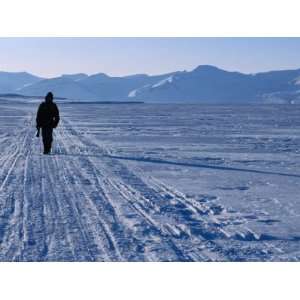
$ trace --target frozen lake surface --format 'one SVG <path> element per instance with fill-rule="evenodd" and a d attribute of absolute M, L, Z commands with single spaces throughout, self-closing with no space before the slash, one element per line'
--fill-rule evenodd
<path fill-rule="evenodd" d="M 55 133 L 53 155 L 43 156 L 41 140 L 35 137 L 35 116 L 37 104 L 0 103 L 0 261 L 300 261 L 300 106 L 219 106 L 126 104 L 112 105 L 90 104 L 60 104 L 61 122 Z"/>

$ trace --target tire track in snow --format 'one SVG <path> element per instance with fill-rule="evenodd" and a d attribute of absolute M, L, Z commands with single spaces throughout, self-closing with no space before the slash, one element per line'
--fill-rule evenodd
<path fill-rule="evenodd" d="M 64 157 L 59 159 L 62 163 L 62 170 L 66 172 L 64 179 L 68 186 L 73 185 L 69 193 L 76 192 L 74 193 L 83 197 L 77 201 L 75 196 L 77 209 L 82 212 L 82 217 L 87 219 L 84 221 L 89 224 L 90 229 L 86 228 L 94 237 L 97 244 L 103 247 L 108 259 L 113 260 L 123 260 L 117 243 L 113 231 L 120 229 L 119 221 L 110 200 L 100 185 L 98 178 L 93 169 L 93 165 L 87 160 L 83 158 L 75 164 L 73 158 Z M 60 134 L 58 130 L 57 137 L 57 146 L 60 152 L 65 152 L 67 147 L 66 142 L 67 138 L 64 132 Z M 127 239 L 123 232 L 119 230 L 119 235 L 123 235 L 123 239 Z M 89 209 L 89 213 L 84 212 Z"/>
<path fill-rule="evenodd" d="M 134 259 L 134 253 L 137 258 L 141 256 L 141 250 L 146 239 L 142 234 L 139 238 L 144 238 L 144 240 L 139 240 L 136 236 L 136 232 L 132 232 L 128 227 L 127 224 L 133 222 L 133 217 L 136 212 L 131 209 L 129 221 L 124 215 L 119 218 L 114 211 L 118 201 L 122 201 L 124 206 L 128 211 L 129 207 L 127 202 L 124 198 L 120 198 L 120 193 L 114 193 L 114 197 L 118 194 L 118 200 L 114 201 L 107 196 L 108 192 L 113 193 L 113 186 L 109 185 L 107 178 L 108 174 L 101 174 L 98 168 L 97 169 L 91 159 L 81 156 L 80 160 L 78 160 L 78 163 L 82 162 L 80 168 L 83 173 L 85 169 L 89 176 L 87 180 L 92 180 L 91 174 L 93 176 L 95 185 L 99 195 L 102 195 L 98 202 L 95 198 L 94 204 L 98 204 L 98 211 L 103 211 L 100 217 L 107 220 L 110 228 L 113 230 L 111 237 L 115 236 L 115 241 L 120 242 L 119 244 L 122 248 L 131 247 L 132 249 L 133 243 L 138 244 L 136 253 L 128 251 L 122 251 L 123 254 L 130 260 Z M 162 236 L 160 231 L 154 226 L 148 222 L 142 226 L 144 233 L 148 232 L 151 237 L 148 244 L 157 245 L 158 248 Z M 68 145 L 73 145 L 70 143 L 75 143 L 77 146 L 82 145 L 80 141 L 78 141 L 76 136 L 71 136 L 67 133 L 63 133 L 63 138 L 59 138 L 57 139 L 67 145 L 61 152 L 65 153 L 66 149 L 68 149 Z M 168 260 L 168 256 L 172 257 L 172 249 L 165 250 L 164 260 Z M 141 216 L 139 215 L 137 222 L 141 225 Z M 112 215 L 115 217 L 111 220 L 108 220 L 107 217 Z M 155 256 L 154 260 L 158 260 L 160 258 Z M 126 229 L 130 232 L 127 234 L 123 232 L 127 230 Z M 147 257 L 143 257 L 140 259 L 147 260 Z M 99 206 L 103 202 L 104 206 Z M 125 240 L 126 247 L 124 247 L 124 242 Z M 176 256 L 172 258 L 175 259 Z"/>
<path fill-rule="evenodd" d="M 1 260 L 18 260 L 15 256 L 19 251 L 22 244 L 22 236 L 23 238 L 22 225 L 23 203 L 24 193 L 23 184 L 25 176 L 25 158 L 28 152 L 28 147 L 32 132 L 31 130 L 23 130 L 16 141 L 16 150 L 7 160 L 9 166 L 6 171 L 6 175 L 4 181 L 2 182 L 0 195 L 1 199 L 1 254 Z M 31 124 L 30 119 L 24 124 L 26 125 Z"/>
<path fill-rule="evenodd" d="M 209 258 L 213 260 L 240 260 L 251 259 L 249 260 L 263 259 L 268 260 L 274 257 L 279 257 L 284 251 L 277 247 L 274 242 L 264 241 L 272 238 L 265 235 L 261 235 L 256 233 L 246 226 L 247 220 L 237 213 L 229 213 L 225 207 L 213 205 L 213 206 L 202 203 L 200 204 L 174 189 L 160 183 L 147 180 L 147 185 L 144 178 L 140 178 L 135 175 L 123 164 L 114 159 L 111 159 L 105 154 L 110 152 L 105 149 L 98 147 L 86 138 L 81 136 L 73 129 L 71 124 L 68 124 L 69 130 L 70 140 L 80 139 L 76 141 L 78 156 L 82 153 L 87 155 L 91 161 L 95 161 L 98 169 L 102 170 L 108 168 L 105 172 L 105 177 L 114 178 L 114 183 L 110 180 L 116 189 L 123 190 L 123 195 L 126 199 L 125 189 L 129 195 L 127 199 L 134 200 L 129 203 L 149 222 L 158 229 L 160 224 L 152 220 L 156 209 L 166 216 L 166 211 L 173 211 L 173 220 L 178 220 L 183 211 L 193 216 L 192 218 L 186 216 L 180 221 L 186 225 L 185 230 L 176 226 L 176 222 L 162 227 L 167 228 L 176 235 L 180 235 L 188 234 L 190 238 L 202 236 L 202 244 L 206 242 L 206 246 L 200 245 L 201 251 L 190 255 L 199 260 L 198 254 L 206 252 Z M 237 218 L 245 223 L 242 227 L 232 226 L 229 231 L 226 223 L 219 220 L 229 217 L 233 220 Z M 136 197 L 137 194 L 143 195 L 146 199 L 150 197 L 150 202 L 154 203 L 153 207 L 142 206 Z M 180 204 L 176 210 L 166 203 L 173 198 Z M 165 195 L 169 199 L 165 199 L 161 195 Z M 151 209 L 153 213 L 147 214 Z M 194 217 L 197 213 L 199 217 Z M 242 251 L 234 249 L 236 247 Z M 248 245 L 244 244 L 248 241 Z"/>
<path fill-rule="evenodd" d="M 175 225 L 177 220 L 172 216 L 168 216 L 173 224 L 163 224 L 158 216 L 161 212 L 157 203 L 162 200 L 164 203 L 167 199 L 161 199 L 161 196 L 144 183 L 131 172 L 123 165 L 115 160 L 111 160 L 104 156 L 97 160 L 94 157 L 88 158 L 91 162 L 98 163 L 100 167 L 94 168 L 98 172 L 105 170 L 103 178 L 108 178 L 107 181 L 111 183 L 111 188 L 114 188 L 119 191 L 125 201 L 130 205 L 139 213 L 141 218 L 145 220 L 148 226 L 152 226 L 152 230 L 157 232 L 159 238 L 163 238 L 166 248 L 169 252 L 170 258 L 172 252 L 177 253 L 173 260 L 195 260 L 204 259 L 203 254 L 196 253 L 191 250 L 194 248 L 194 243 L 190 244 L 189 251 L 184 251 L 183 247 L 179 244 L 182 242 L 187 243 L 192 242 L 191 236 Z M 220 259 L 220 251 L 219 247 L 212 247 L 212 243 L 208 242 L 210 250 L 206 249 L 205 259 Z M 69 136 L 69 140 L 74 142 L 78 137 L 76 131 L 72 130 L 73 135 Z M 84 141 L 80 140 L 75 142 L 77 146 L 84 147 Z M 199 240 L 198 242 L 203 244 L 205 240 Z M 90 147 L 89 142 L 85 148 Z M 104 150 L 98 149 L 99 153 Z M 207 255 L 208 251 L 213 252 Z M 85 157 L 81 159 L 87 159 L 85 155 Z"/>
<path fill-rule="evenodd" d="M 0 184 L 0 260 L 17 261 L 135 261 L 212 261 L 254 259 L 256 257 L 270 259 L 269 253 L 261 253 L 263 247 L 274 255 L 274 244 L 261 241 L 246 227 L 246 219 L 242 220 L 245 224 L 240 227 L 241 233 L 234 226 L 229 230 L 220 219 L 228 217 L 229 213 L 224 207 L 216 207 L 189 197 L 153 177 L 145 177 L 137 168 L 109 157 L 109 150 L 95 144 L 87 137 L 81 135 L 79 131 L 75 130 L 72 123 L 64 119 L 55 132 L 54 154 L 49 156 L 41 155 L 41 141 L 34 137 L 33 117 L 26 119 L 26 128 L 18 133 L 13 143 L 5 145 L 5 159 L 1 160 L 3 171 Z M 247 239 L 253 240 L 252 247 L 248 247 Z M 232 214 L 232 219 L 239 216 Z"/>

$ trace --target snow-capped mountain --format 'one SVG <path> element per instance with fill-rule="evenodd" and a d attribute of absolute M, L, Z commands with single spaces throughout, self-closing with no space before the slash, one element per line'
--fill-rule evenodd
<path fill-rule="evenodd" d="M 67 99 L 97 100 L 94 94 L 90 92 L 84 87 L 77 83 L 77 81 L 69 78 L 65 76 L 49 79 L 45 79 L 38 82 L 29 86 L 23 88 L 18 91 L 20 94 L 28 96 L 42 96 L 46 94 L 51 90 L 55 96 L 58 97 L 69 98 Z"/>
<path fill-rule="evenodd" d="M 292 99 L 287 100 L 287 95 L 292 96 L 295 92 L 300 91 L 299 80 L 300 70 L 282 71 L 277 71 L 254 74 L 244 74 L 237 72 L 230 72 L 219 69 L 213 66 L 208 66 L 204 65 L 198 67 L 190 72 L 181 72 L 171 76 L 153 85 L 149 85 L 138 89 L 130 95 L 132 99 L 155 102 L 196 102 L 219 103 L 229 102 L 237 103 L 263 101 L 267 99 L 270 102 L 280 99 L 284 102 L 292 100 Z"/>
<path fill-rule="evenodd" d="M 44 95 L 47 91 L 51 91 L 58 97 L 62 97 L 74 100 L 101 101 L 126 101 L 131 100 L 128 96 L 132 91 L 146 85 L 152 85 L 173 74 L 167 74 L 155 76 L 150 76 L 143 74 L 134 75 L 122 77 L 111 77 L 103 73 L 99 73 L 89 76 L 84 74 L 64 75 L 60 77 L 42 80 L 33 85 L 19 89 L 19 93 L 24 95 L 39 96 Z"/>
<path fill-rule="evenodd" d="M 165 77 L 169 76 L 169 74 L 156 76 L 150 76 L 142 74 L 122 77 L 112 77 L 105 75 L 107 74 L 99 73 L 88 77 L 78 82 L 80 84 L 91 92 L 96 95 L 99 100 L 128 100 L 128 96 L 130 92 L 138 88 L 148 84 L 154 84 L 158 81 Z"/>
<path fill-rule="evenodd" d="M 207 103 L 299 103 L 300 95 L 300 69 L 293 70 L 275 71 L 253 74 L 246 74 L 226 71 L 213 66 L 201 65 L 191 71 L 182 71 L 159 75 L 151 76 L 144 74 L 139 74 L 121 77 L 114 77 L 101 73 L 89 76 L 83 73 L 73 74 L 65 74 L 59 77 L 47 79 L 42 78 L 26 73 L 16 73 L 0 72 L 0 93 L 16 93 L 28 96 L 43 96 L 50 90 L 58 97 L 62 97 L 73 100 L 100 101 L 133 101 L 156 102 L 177 102 L 182 103 L 186 102 Z"/>
<path fill-rule="evenodd" d="M 16 92 L 20 89 L 24 87 L 35 83 L 41 80 L 43 78 L 28 73 L 26 72 L 5 72 L 1 71 L 0 74 L 0 93 L 7 93 Z"/>

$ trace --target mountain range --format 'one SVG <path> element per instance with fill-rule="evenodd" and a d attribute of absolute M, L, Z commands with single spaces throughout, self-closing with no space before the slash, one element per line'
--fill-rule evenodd
<path fill-rule="evenodd" d="M 55 78 L 42 78 L 26 72 L 0 72 L 0 93 L 11 93 L 29 96 L 42 96 L 51 90 L 56 97 L 60 97 L 75 101 L 136 101 L 165 103 L 169 102 L 184 103 L 235 103 L 239 104 L 250 103 L 300 103 L 300 69 L 274 71 L 252 74 L 245 74 L 238 72 L 232 72 L 220 69 L 214 66 L 206 65 L 201 65 L 191 71 L 180 71 L 154 76 L 143 74 L 119 77 L 112 77 L 102 73 L 91 75 L 81 73 L 75 74 L 65 74 Z"/>

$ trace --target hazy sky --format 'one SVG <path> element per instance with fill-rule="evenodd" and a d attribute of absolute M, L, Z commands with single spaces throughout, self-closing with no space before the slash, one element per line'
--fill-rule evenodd
<path fill-rule="evenodd" d="M 221 68 L 249 73 L 280 69 L 289 69 L 300 68 L 300 38 L 0 38 L 0 71 L 26 71 L 46 77 L 53 77 L 61 74 L 83 72 L 89 74 L 102 72 L 112 75 L 124 75 L 140 73 L 156 74 L 179 70 L 191 70 L 201 64 L 208 64 L 217 66 Z"/>

